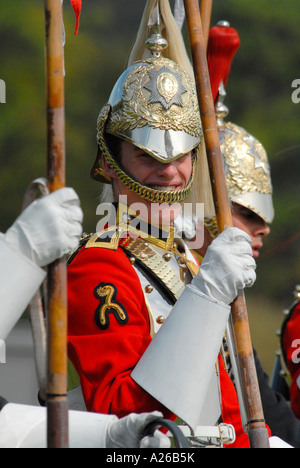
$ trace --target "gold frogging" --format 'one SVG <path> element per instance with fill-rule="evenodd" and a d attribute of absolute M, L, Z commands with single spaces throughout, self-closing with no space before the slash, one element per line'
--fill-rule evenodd
<path fill-rule="evenodd" d="M 95 319 L 97 326 L 101 329 L 107 329 L 110 324 L 110 319 L 109 315 L 113 314 L 118 323 L 122 324 L 126 324 L 129 320 L 127 312 L 125 308 L 117 299 L 117 288 L 113 284 L 109 283 L 101 283 L 95 288 L 94 293 L 95 297 L 101 301 L 95 312 Z"/>

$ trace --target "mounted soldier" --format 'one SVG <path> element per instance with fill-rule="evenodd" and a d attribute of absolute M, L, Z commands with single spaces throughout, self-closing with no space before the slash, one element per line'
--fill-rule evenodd
<path fill-rule="evenodd" d="M 112 216 L 102 230 L 84 240 L 80 249 L 71 257 L 68 269 L 69 299 L 69 355 L 79 375 L 87 410 L 122 415 L 132 412 L 161 410 L 166 418 L 175 419 L 177 415 L 190 426 L 216 425 L 224 409 L 224 422 L 235 425 L 238 446 L 248 446 L 248 439 L 242 428 L 236 394 L 219 353 L 230 309 L 229 305 L 236 296 L 238 290 L 251 285 L 255 278 L 255 266 L 248 236 L 234 228 L 228 229 L 214 241 L 200 268 L 173 226 L 183 203 L 201 192 L 200 201 L 205 202 L 206 215 L 211 214 L 209 180 L 203 152 L 203 140 L 193 78 L 182 61 L 180 67 L 176 61 L 176 49 L 172 61 L 164 55 L 172 53 L 172 40 L 168 50 L 160 32 L 174 21 L 167 1 L 147 3 L 137 42 L 148 37 L 148 58 L 142 58 L 139 51 L 117 82 L 105 107 L 101 110 L 98 121 L 98 154 L 91 173 L 97 180 L 112 187 L 109 191 Z M 181 42 L 181 56 L 187 56 Z M 149 24 L 151 35 L 144 32 Z M 157 220 L 153 224 L 153 212 Z"/>

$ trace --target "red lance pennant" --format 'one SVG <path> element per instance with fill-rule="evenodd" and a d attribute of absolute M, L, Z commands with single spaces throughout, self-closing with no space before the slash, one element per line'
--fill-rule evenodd
<path fill-rule="evenodd" d="M 79 20 L 81 12 L 82 4 L 82 0 L 70 0 L 76 17 L 76 25 L 74 34 L 77 35 L 79 26 Z"/>

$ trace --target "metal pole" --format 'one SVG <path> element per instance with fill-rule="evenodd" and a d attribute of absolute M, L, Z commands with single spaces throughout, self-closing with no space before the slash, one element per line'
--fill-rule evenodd
<path fill-rule="evenodd" d="M 212 5 L 213 1 L 211 0 L 200 0 L 200 18 L 201 16 L 203 34 L 206 48 L 207 48 L 209 33 L 211 19 Z"/>
<path fill-rule="evenodd" d="M 201 117 L 211 178 L 214 200 L 219 232 L 232 225 L 232 219 L 220 148 L 217 126 L 206 57 L 206 47 L 203 34 L 198 0 L 184 0 L 191 48 Z M 231 313 L 241 381 L 241 385 L 244 396 L 247 415 L 247 429 L 251 448 L 269 448 L 269 438 L 265 424 L 254 358 L 244 293 L 242 291 L 233 303 Z"/>
<path fill-rule="evenodd" d="M 47 322 L 47 397 L 46 401 L 47 411 L 47 440 L 48 448 L 68 448 L 68 413 L 67 390 L 67 303 L 66 280 L 66 263 L 64 257 L 49 266 L 48 275 Z M 50 193 L 65 186 L 65 133 L 64 88 L 64 62 L 63 39 L 63 17 L 61 0 L 45 0 L 46 42 L 47 106 L 47 176 Z"/>

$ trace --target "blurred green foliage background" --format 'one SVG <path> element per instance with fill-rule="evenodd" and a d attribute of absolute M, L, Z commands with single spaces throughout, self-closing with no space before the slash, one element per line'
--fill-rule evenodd
<path fill-rule="evenodd" d="M 274 331 L 282 322 L 281 310 L 291 302 L 293 288 L 300 280 L 300 192 L 299 188 L 300 160 L 300 105 L 292 102 L 292 82 L 300 77 L 300 13 L 298 0 L 214 0 L 211 25 L 224 18 L 239 31 L 241 46 L 235 57 L 227 87 L 226 103 L 230 109 L 230 120 L 245 128 L 262 142 L 268 153 L 272 171 L 276 215 L 269 238 L 258 261 L 258 281 L 247 296 L 253 342 L 266 369 L 271 372 L 277 342 Z M 75 18 L 69 0 L 64 0 L 64 21 L 66 33 L 65 59 L 66 137 L 67 161 L 67 184 L 74 187 L 80 197 L 85 215 L 84 228 L 85 232 L 93 232 L 97 223 L 96 208 L 101 186 L 89 178 L 89 171 L 96 155 L 96 122 L 99 110 L 105 104 L 113 85 L 125 66 L 130 48 L 134 40 L 145 4 L 145 0 L 84 0 L 78 36 L 74 36 Z M 0 209 L 1 231 L 5 231 L 19 214 L 24 191 L 34 178 L 46 175 L 46 142 L 44 5 L 42 1 L 30 0 L 0 0 L 0 78 L 6 82 L 6 104 L 0 104 Z"/>

